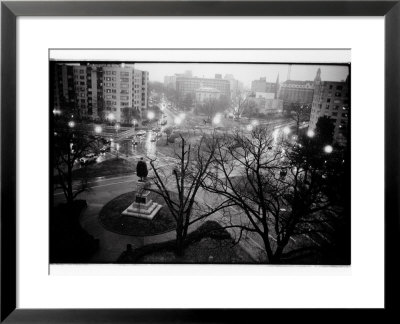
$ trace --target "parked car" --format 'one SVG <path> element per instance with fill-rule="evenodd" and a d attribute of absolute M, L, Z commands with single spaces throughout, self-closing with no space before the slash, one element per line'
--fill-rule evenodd
<path fill-rule="evenodd" d="M 87 165 L 91 163 L 96 161 L 97 157 L 98 156 L 94 153 L 90 153 L 80 159 L 80 163 L 83 165 Z"/>
<path fill-rule="evenodd" d="M 108 144 L 104 145 L 100 150 L 101 153 L 103 153 L 107 152 L 111 150 L 111 146 Z"/>
<path fill-rule="evenodd" d="M 140 131 L 139 131 L 135 134 L 138 136 L 142 136 L 146 134 L 146 131 L 142 130 Z"/>

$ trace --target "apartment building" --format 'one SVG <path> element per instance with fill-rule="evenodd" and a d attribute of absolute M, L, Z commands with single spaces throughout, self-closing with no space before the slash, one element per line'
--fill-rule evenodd
<path fill-rule="evenodd" d="M 55 64 L 54 108 L 62 109 L 74 109 L 82 117 L 93 120 L 99 120 L 112 119 L 118 122 L 131 122 L 123 118 L 123 110 L 134 110 L 140 113 L 147 109 L 148 95 L 148 81 L 149 77 L 148 72 L 135 69 L 133 65 L 115 64 L 89 64 L 83 65 Z"/>
<path fill-rule="evenodd" d="M 328 116 L 332 119 L 335 126 L 334 131 L 334 141 L 342 144 L 346 143 L 349 129 L 350 97 L 350 81 L 348 76 L 346 81 L 339 82 L 325 81 L 321 81 L 321 71 L 319 68 L 313 85 L 315 85 L 310 118 L 309 129 L 315 130 L 319 117 Z"/>

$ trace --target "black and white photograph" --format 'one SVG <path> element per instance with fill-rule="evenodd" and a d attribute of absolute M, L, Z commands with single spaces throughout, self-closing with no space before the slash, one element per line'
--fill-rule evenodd
<path fill-rule="evenodd" d="M 49 57 L 49 101 L 50 203 L 49 250 L 50 264 L 237 264 L 334 265 L 351 265 L 351 136 L 351 62 L 340 59 L 322 63 L 316 60 L 260 61 L 223 61 L 223 52 L 215 61 L 191 59 L 189 50 L 186 60 L 94 59 L 85 55 L 75 59 Z"/>

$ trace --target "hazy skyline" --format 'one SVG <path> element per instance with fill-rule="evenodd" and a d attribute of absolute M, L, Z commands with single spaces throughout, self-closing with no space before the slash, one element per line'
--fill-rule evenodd
<path fill-rule="evenodd" d="M 232 74 L 235 79 L 241 81 L 245 87 L 251 87 L 251 81 L 260 79 L 260 77 L 266 77 L 268 82 L 275 82 L 278 75 L 280 82 L 286 81 L 287 77 L 289 64 L 266 64 L 224 63 L 156 63 L 137 63 L 134 67 L 140 70 L 144 70 L 149 72 L 149 81 L 155 81 L 164 82 L 164 76 L 170 76 L 176 73 L 183 73 L 187 70 L 192 71 L 193 76 L 210 78 L 214 78 L 216 74 L 222 74 L 222 78 L 227 74 Z M 321 68 L 321 79 L 324 81 L 340 81 L 345 80 L 349 73 L 348 66 L 338 65 L 323 65 L 319 64 L 311 65 L 306 65 L 292 64 L 290 79 L 302 81 L 308 80 L 313 81 L 316 75 L 318 68 Z"/>

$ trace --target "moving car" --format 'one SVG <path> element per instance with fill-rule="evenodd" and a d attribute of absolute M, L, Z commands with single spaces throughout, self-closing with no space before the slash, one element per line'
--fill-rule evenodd
<path fill-rule="evenodd" d="M 91 163 L 96 161 L 97 157 L 97 155 L 93 153 L 90 153 L 80 159 L 80 163 L 83 165 L 87 165 Z"/>
<path fill-rule="evenodd" d="M 146 131 L 142 130 L 140 131 L 139 131 L 135 134 L 138 136 L 142 136 L 146 134 Z"/>

